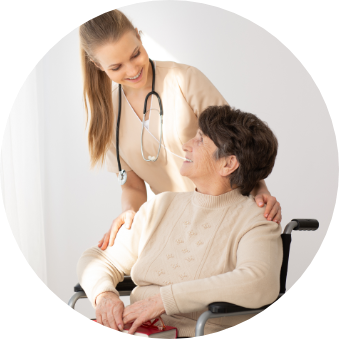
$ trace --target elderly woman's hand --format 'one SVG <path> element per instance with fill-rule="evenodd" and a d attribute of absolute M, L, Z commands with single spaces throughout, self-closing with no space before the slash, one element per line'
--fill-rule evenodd
<path fill-rule="evenodd" d="M 269 221 L 273 220 L 275 222 L 280 223 L 282 219 L 281 208 L 280 204 L 275 197 L 271 196 L 267 191 L 267 193 L 263 193 L 255 195 L 255 200 L 258 206 L 263 207 L 266 203 L 266 207 L 264 213 L 264 217 Z"/>
<path fill-rule="evenodd" d="M 105 292 L 98 295 L 96 299 L 96 318 L 97 322 L 105 326 L 113 329 L 123 331 L 123 322 L 122 318 L 124 310 L 124 304 L 115 293 L 111 292 Z"/>
<path fill-rule="evenodd" d="M 160 294 L 156 295 L 148 298 L 137 302 L 131 305 L 126 307 L 123 314 L 123 320 L 124 324 L 128 323 L 133 322 L 133 324 L 127 333 L 131 334 L 135 334 L 134 333 L 138 327 L 149 320 L 153 319 L 166 312 Z"/>

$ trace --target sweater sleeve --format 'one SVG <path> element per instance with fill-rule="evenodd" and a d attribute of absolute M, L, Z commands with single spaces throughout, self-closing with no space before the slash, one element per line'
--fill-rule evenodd
<path fill-rule="evenodd" d="M 92 247 L 84 252 L 78 262 L 77 267 L 77 273 L 79 282 L 93 306 L 96 306 L 95 301 L 96 297 L 101 293 L 110 291 L 119 295 L 115 287 L 120 282 L 124 279 L 124 275 L 129 275 L 131 270 L 137 259 L 140 245 L 140 239 L 146 225 L 150 209 L 152 208 L 151 203 L 144 203 L 136 214 L 130 231 L 123 227 L 121 227 L 116 237 L 114 246 L 108 247 L 104 251 L 97 247 Z"/>
<path fill-rule="evenodd" d="M 220 93 L 208 78 L 198 69 L 190 65 L 186 70 L 185 74 L 179 81 L 179 85 L 186 100 L 189 105 L 192 109 L 197 118 L 203 110 L 212 105 L 228 105 L 227 101 L 223 97 Z"/>
<path fill-rule="evenodd" d="M 210 277 L 165 286 L 160 289 L 161 295 L 167 315 L 171 315 L 181 313 L 186 313 L 198 311 L 206 307 L 213 302 L 228 302 L 249 308 L 256 308 L 273 302 L 277 297 L 279 292 L 280 276 L 280 270 L 282 262 L 282 246 L 280 234 L 281 230 L 280 225 L 272 222 L 268 222 L 264 224 L 258 225 L 243 235 L 239 242 L 236 254 L 237 258 L 237 264 L 233 271 Z"/>

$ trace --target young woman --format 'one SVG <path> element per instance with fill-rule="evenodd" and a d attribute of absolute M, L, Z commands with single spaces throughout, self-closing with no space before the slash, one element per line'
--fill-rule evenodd
<path fill-rule="evenodd" d="M 119 229 L 123 224 L 130 229 L 135 214 L 147 199 L 145 181 L 149 184 L 152 190 L 156 194 L 166 191 L 178 192 L 195 190 L 191 181 L 180 175 L 180 168 L 185 157 L 182 145 L 195 136 L 198 126 L 198 117 L 205 108 L 212 105 L 225 105 L 227 102 L 209 80 L 197 69 L 191 66 L 170 62 L 151 61 L 143 45 L 138 31 L 121 11 L 114 10 L 103 14 L 81 25 L 79 32 L 84 83 L 84 96 L 87 114 L 90 115 L 88 140 L 92 166 L 106 162 L 108 170 L 116 174 L 121 181 L 120 169 L 127 172 L 127 180 L 122 186 L 122 214 L 113 221 L 110 229 L 97 245 L 103 250 L 112 245 Z M 281 205 L 270 194 L 263 179 L 258 184 L 251 193 L 259 207 L 267 206 L 262 212 L 267 220 L 279 223 L 281 219 Z M 160 96 L 150 95 L 144 106 L 146 95 L 153 90 Z M 162 119 L 158 113 L 163 108 L 163 124 L 160 128 Z M 140 136 L 143 127 L 142 148 Z M 119 128 L 116 127 L 119 119 Z"/>

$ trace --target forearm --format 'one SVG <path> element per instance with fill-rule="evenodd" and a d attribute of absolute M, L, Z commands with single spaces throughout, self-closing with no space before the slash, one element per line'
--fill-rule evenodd
<path fill-rule="evenodd" d="M 279 287 L 278 274 L 274 279 L 268 275 L 262 275 L 262 267 L 258 267 L 239 270 L 207 278 L 169 285 L 160 289 L 162 299 L 167 315 L 196 312 L 206 308 L 211 302 L 229 302 L 241 306 L 251 308 L 257 308 L 274 301 L 278 295 L 279 291 Z"/>
<path fill-rule="evenodd" d="M 256 195 L 266 193 L 270 194 L 266 185 L 265 180 L 260 180 L 251 192 L 251 195 L 255 197 Z"/>
<path fill-rule="evenodd" d="M 137 188 L 127 187 L 123 189 L 121 198 L 122 212 L 124 212 L 128 210 L 132 210 L 135 212 L 137 212 L 142 204 L 144 204 L 147 200 L 147 193 L 146 188 L 144 183 L 144 187 Z"/>
<path fill-rule="evenodd" d="M 95 298 L 100 294 L 104 292 L 112 292 L 119 295 L 115 288 L 118 283 L 124 279 L 124 273 L 121 268 L 120 271 L 109 259 L 109 252 L 104 255 L 103 251 L 93 247 L 85 251 L 79 260 L 77 266 L 77 270 L 78 280 L 80 284 L 85 291 L 88 298 L 95 308 Z"/>

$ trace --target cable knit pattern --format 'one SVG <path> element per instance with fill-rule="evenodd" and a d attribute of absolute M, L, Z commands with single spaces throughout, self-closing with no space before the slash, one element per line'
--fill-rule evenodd
<path fill-rule="evenodd" d="M 273 302 L 279 294 L 279 277 L 282 258 L 281 227 L 275 223 L 267 221 L 263 216 L 264 209 L 258 207 L 252 197 L 244 197 L 236 190 L 217 196 L 212 196 L 194 192 L 177 193 L 169 192 L 159 194 L 152 200 L 144 204 L 136 215 L 131 230 L 121 228 L 117 236 L 114 246 L 102 251 L 94 247 L 86 251 L 80 259 L 78 265 L 78 273 L 79 281 L 94 306 L 96 296 L 105 291 L 117 292 L 115 287 L 124 274 L 131 276 L 137 287 L 131 294 L 131 303 L 160 293 L 167 314 L 163 316 L 168 325 L 178 327 L 179 336 L 194 336 L 195 323 L 200 314 L 205 311 L 208 304 L 217 301 L 225 301 L 251 308 L 255 308 Z M 252 315 L 238 317 L 210 319 L 207 323 L 205 334 L 212 333 L 227 328 L 252 317 Z"/>

